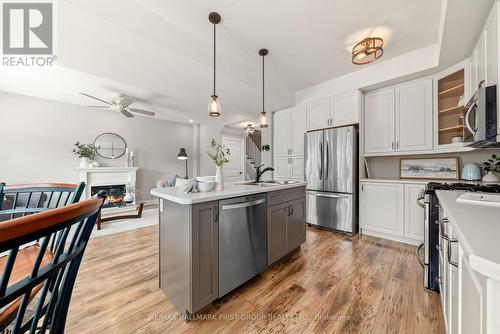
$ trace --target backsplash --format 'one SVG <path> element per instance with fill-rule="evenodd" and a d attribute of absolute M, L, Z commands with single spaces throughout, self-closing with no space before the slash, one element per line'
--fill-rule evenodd
<path fill-rule="evenodd" d="M 392 178 L 399 179 L 399 164 L 400 158 L 415 158 L 438 157 L 459 157 L 460 169 L 460 173 L 465 163 L 473 162 L 480 164 L 493 154 L 500 155 L 500 149 L 488 149 L 486 150 L 479 150 L 466 152 L 454 153 L 423 155 L 417 155 L 411 156 L 409 155 L 393 157 L 395 156 L 385 157 L 375 157 L 367 158 L 369 162 L 372 173 L 372 178 Z M 363 166 L 359 167 L 363 169 Z"/>

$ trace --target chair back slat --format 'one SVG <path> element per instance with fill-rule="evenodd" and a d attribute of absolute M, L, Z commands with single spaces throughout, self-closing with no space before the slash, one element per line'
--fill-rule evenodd
<path fill-rule="evenodd" d="M 103 192 L 98 197 L 11 220 L 0 222 L 0 254 L 8 252 L 7 258 L 0 262 L 0 271 L 2 275 L 0 281 L 0 331 L 40 333 L 47 331 L 56 334 L 63 334 L 71 295 L 78 270 L 90 235 L 99 215 L 105 196 Z M 54 247 L 50 248 L 52 242 Z"/>
<path fill-rule="evenodd" d="M 51 183 L 31 184 L 5 185 L 5 183 L 0 183 L 0 221 L 11 219 L 43 211 L 43 209 L 51 209 L 78 202 L 80 199 L 86 183 L 82 182 L 78 184 Z"/>

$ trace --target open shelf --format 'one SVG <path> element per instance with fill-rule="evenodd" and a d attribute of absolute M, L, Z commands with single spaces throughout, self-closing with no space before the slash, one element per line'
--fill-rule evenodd
<path fill-rule="evenodd" d="M 450 97 L 463 95 L 464 89 L 464 83 L 458 85 L 440 92 L 438 94 L 439 97 Z"/>
<path fill-rule="evenodd" d="M 440 133 L 453 132 L 457 131 L 462 130 L 464 126 L 462 125 L 456 125 L 458 126 L 454 126 L 440 129 L 439 130 Z"/>
<path fill-rule="evenodd" d="M 461 69 L 438 80 L 437 85 L 437 120 L 438 146 L 442 146 L 450 145 L 460 137 L 463 137 L 463 115 L 465 107 L 463 105 L 463 97 L 465 90 L 465 69 Z"/>
<path fill-rule="evenodd" d="M 464 110 L 464 106 L 463 105 L 460 105 L 456 106 L 443 109 L 438 111 L 439 115 L 450 114 L 462 114 Z"/>

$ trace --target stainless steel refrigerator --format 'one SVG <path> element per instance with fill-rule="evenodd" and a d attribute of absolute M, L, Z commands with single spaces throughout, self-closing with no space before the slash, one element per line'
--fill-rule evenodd
<path fill-rule="evenodd" d="M 353 126 L 314 131 L 305 134 L 305 175 L 307 183 L 307 222 L 317 226 L 354 234 L 358 231 L 357 178 L 358 174 L 357 129 Z"/>

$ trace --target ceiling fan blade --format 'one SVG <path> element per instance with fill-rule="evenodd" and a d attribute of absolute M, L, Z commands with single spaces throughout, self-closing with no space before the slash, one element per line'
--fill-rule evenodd
<path fill-rule="evenodd" d="M 94 105 L 90 105 L 87 107 L 102 109 L 108 109 L 111 107 L 107 106 L 100 106 Z"/>
<path fill-rule="evenodd" d="M 80 94 L 93 99 L 97 100 L 106 104 L 111 105 L 111 103 L 107 101 L 101 99 L 90 95 L 82 92 L 80 92 Z"/>
<path fill-rule="evenodd" d="M 129 118 L 131 118 L 135 116 L 129 112 L 129 111 L 125 109 L 121 109 L 120 112 L 125 116 Z"/>
<path fill-rule="evenodd" d="M 155 113 L 150 111 L 140 109 L 132 108 L 128 108 L 128 110 L 132 112 L 141 114 L 151 116 L 155 116 Z"/>

